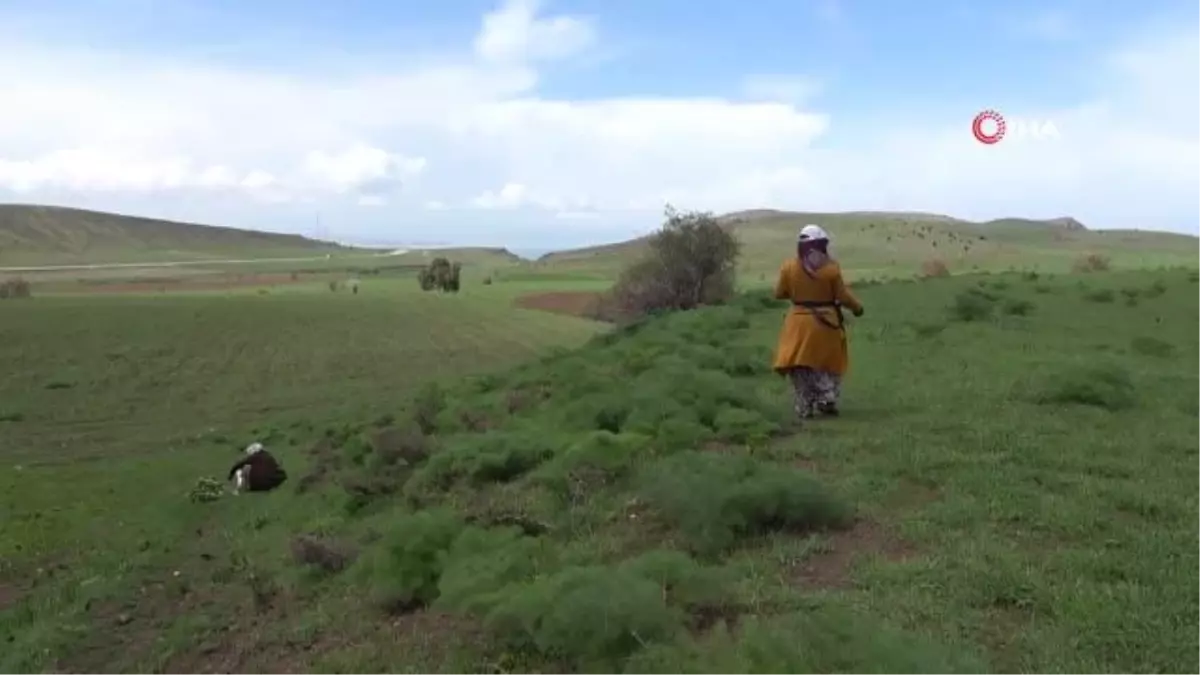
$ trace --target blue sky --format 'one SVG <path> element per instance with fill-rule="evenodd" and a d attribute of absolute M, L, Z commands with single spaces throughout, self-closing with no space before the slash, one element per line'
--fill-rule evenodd
<path fill-rule="evenodd" d="M 656 227 L 663 204 L 718 211 L 766 207 L 812 210 L 906 209 L 943 212 L 970 218 L 1074 215 L 1093 227 L 1139 227 L 1196 233 L 1200 209 L 1199 11 L 1195 2 L 899 2 L 836 0 L 685 3 L 680 0 L 509 0 L 456 2 L 268 0 L 0 0 L 0 86 L 28 105 L 0 110 L 0 200 L 64 204 L 364 241 L 472 243 L 548 248 L 624 238 Z M 970 136 L 970 118 L 989 107 L 1012 119 L 1051 122 L 1060 135 L 1051 139 L 1010 138 L 984 147 Z"/>

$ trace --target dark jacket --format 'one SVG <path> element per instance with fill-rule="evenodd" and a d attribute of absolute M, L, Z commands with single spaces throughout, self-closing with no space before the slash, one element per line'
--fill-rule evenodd
<path fill-rule="evenodd" d="M 286 481 L 287 477 L 286 472 L 277 460 L 266 450 L 261 450 L 242 458 L 230 468 L 228 479 L 232 480 L 237 470 L 246 467 L 250 468 L 246 477 L 246 490 L 251 491 L 269 491 L 278 487 Z"/>

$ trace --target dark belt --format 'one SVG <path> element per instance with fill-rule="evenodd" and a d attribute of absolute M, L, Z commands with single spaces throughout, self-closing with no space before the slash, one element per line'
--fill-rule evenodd
<path fill-rule="evenodd" d="M 831 329 L 844 331 L 845 325 L 845 321 L 841 303 L 834 301 L 793 301 L 793 306 L 814 310 L 809 313 L 821 324 Z M 838 323 L 835 325 L 818 309 L 833 308 L 838 318 Z"/>

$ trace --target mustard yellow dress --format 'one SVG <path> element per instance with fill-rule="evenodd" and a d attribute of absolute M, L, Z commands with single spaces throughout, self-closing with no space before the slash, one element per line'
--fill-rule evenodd
<path fill-rule="evenodd" d="M 840 265 L 830 258 L 810 276 L 798 258 L 791 258 L 781 267 L 774 293 L 776 299 L 792 301 L 793 306 L 784 321 L 780 332 L 773 365 L 775 371 L 783 375 L 794 368 L 804 367 L 840 376 L 847 371 L 849 363 L 847 338 L 844 330 L 839 330 L 841 318 L 833 305 L 835 301 L 854 312 L 862 312 L 862 302 L 845 286 Z"/>

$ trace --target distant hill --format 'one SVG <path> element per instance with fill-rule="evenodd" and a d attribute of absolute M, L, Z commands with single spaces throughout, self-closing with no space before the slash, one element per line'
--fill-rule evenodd
<path fill-rule="evenodd" d="M 170 221 L 69 208 L 18 204 L 0 204 L 0 266 L 152 262 L 254 258 L 302 257 L 341 252 L 354 252 L 354 249 L 301 236 Z"/>
<path fill-rule="evenodd" d="M 954 272 L 1016 268 L 1066 272 L 1077 258 L 1093 253 L 1109 256 L 1117 267 L 1198 266 L 1198 240 L 1196 236 L 1139 230 L 1090 230 L 1077 220 L 1069 217 L 1041 220 L 1009 218 L 977 222 L 932 213 L 877 212 L 806 213 L 759 209 L 725 214 L 717 218 L 743 242 L 742 273 L 758 277 L 770 276 L 792 252 L 798 230 L 806 223 L 819 223 L 833 235 L 833 251 L 846 268 L 864 276 L 909 276 L 917 272 L 924 260 L 940 259 Z M 612 244 L 551 253 L 539 259 L 536 267 L 550 271 L 610 277 L 645 247 L 645 237 Z"/>

